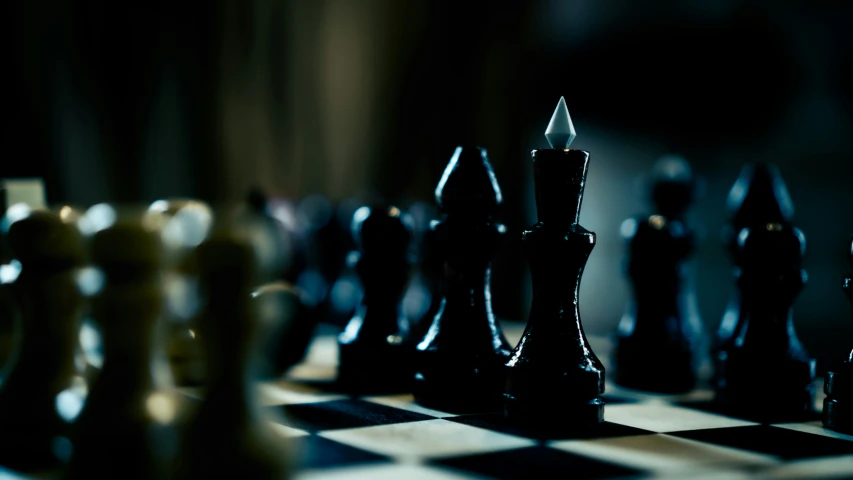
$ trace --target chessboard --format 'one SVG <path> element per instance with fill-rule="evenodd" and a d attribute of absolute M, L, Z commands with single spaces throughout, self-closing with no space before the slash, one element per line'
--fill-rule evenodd
<path fill-rule="evenodd" d="M 380 395 L 356 397 L 335 391 L 338 347 L 333 329 L 324 325 L 312 343 L 304 361 L 292 368 L 285 379 L 260 384 L 260 400 L 272 417 L 279 419 L 275 429 L 290 440 L 290 450 L 281 454 L 292 457 L 297 480 L 372 479 L 438 480 L 540 478 L 564 474 L 578 479 L 689 478 L 693 479 L 784 478 L 853 478 L 853 437 L 823 428 L 816 414 L 803 422 L 768 424 L 713 413 L 711 390 L 699 389 L 685 395 L 660 395 L 637 392 L 607 385 L 605 423 L 594 428 L 545 436 L 507 423 L 499 411 L 457 415 L 417 406 L 411 394 Z M 589 341 L 606 365 L 612 345 L 608 338 L 591 336 Z M 203 394 L 196 388 L 183 388 L 179 391 L 188 404 L 196 404 Z M 21 480 L 33 478 L 0 468 L 1 480 Z M 522 333 L 515 325 L 504 326 L 507 337 L 514 341 Z M 823 396 L 817 395 L 815 407 L 818 412 Z"/>
<path fill-rule="evenodd" d="M 456 415 L 417 406 L 411 394 L 355 397 L 337 393 L 332 387 L 337 365 L 337 347 L 334 335 L 324 333 L 315 339 L 304 362 L 293 368 L 286 379 L 262 386 L 263 403 L 283 416 L 282 434 L 291 437 L 298 479 L 484 479 L 541 478 L 558 475 L 593 479 L 630 478 L 853 478 L 853 436 L 840 434 L 823 428 L 817 416 L 798 423 L 764 424 L 714 413 L 705 408 L 712 392 L 700 389 L 685 395 L 673 396 L 644 394 L 607 385 L 605 423 L 592 429 L 547 437 L 509 425 L 498 412 Z M 603 360 L 607 358 L 610 346 L 608 338 L 591 337 L 592 346 Z M 507 336 L 514 339 L 521 333 L 507 327 Z"/>

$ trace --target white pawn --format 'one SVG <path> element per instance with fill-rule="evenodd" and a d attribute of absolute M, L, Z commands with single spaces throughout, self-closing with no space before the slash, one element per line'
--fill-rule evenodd
<path fill-rule="evenodd" d="M 9 227 L 8 240 L 12 253 L 21 266 L 20 274 L 9 287 L 19 310 L 16 347 L 7 368 L 0 393 L 0 465 L 27 471 L 50 469 L 61 464 L 68 451 L 67 422 L 79 409 L 67 408 L 75 380 L 83 380 L 76 376 L 74 357 L 83 299 L 75 286 L 74 271 L 84 262 L 84 251 L 81 240 L 74 227 L 52 212 L 18 208 L 18 217 Z"/>
<path fill-rule="evenodd" d="M 259 358 L 258 339 L 264 329 L 251 294 L 257 275 L 257 255 L 250 242 L 228 233 L 216 233 L 197 248 L 196 257 L 203 308 L 198 321 L 198 336 L 202 343 L 208 368 L 205 398 L 196 415 L 188 424 L 176 462 L 176 479 L 235 478 L 281 480 L 289 477 L 288 446 L 261 409 L 258 399 L 257 385 Z"/>
<path fill-rule="evenodd" d="M 96 205 L 87 213 L 98 230 L 91 239 L 91 256 L 93 265 L 104 273 L 104 286 L 91 300 L 92 318 L 103 334 L 103 367 L 91 390 L 83 410 L 74 425 L 72 435 L 73 453 L 64 478 L 71 479 L 105 478 L 142 479 L 164 478 L 166 471 L 170 445 L 176 444 L 171 424 L 178 408 L 169 390 L 171 383 L 165 357 L 156 353 L 159 347 L 158 328 L 164 302 L 161 277 L 162 249 L 157 224 L 144 214 L 118 219 L 115 210 L 106 205 Z"/>

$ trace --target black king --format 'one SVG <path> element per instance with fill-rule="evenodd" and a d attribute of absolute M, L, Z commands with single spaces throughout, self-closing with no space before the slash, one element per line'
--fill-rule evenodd
<path fill-rule="evenodd" d="M 530 266 L 533 284 L 533 299 L 526 330 L 507 363 L 504 393 L 504 414 L 511 421 L 534 428 L 559 429 L 573 428 L 602 422 L 604 415 L 604 391 L 605 369 L 593 352 L 584 334 L 579 311 L 578 293 L 585 264 L 595 244 L 596 235 L 578 224 L 589 159 L 589 152 L 567 148 L 576 135 L 562 97 L 545 134 L 552 148 L 532 151 L 538 223 L 523 233 L 523 243 Z"/>

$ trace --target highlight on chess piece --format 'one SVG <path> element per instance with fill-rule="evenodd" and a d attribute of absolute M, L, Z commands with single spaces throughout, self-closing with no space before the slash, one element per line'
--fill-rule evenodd
<path fill-rule="evenodd" d="M 562 97 L 545 134 L 552 149 L 539 149 L 532 152 L 538 223 L 523 232 L 523 243 L 530 266 L 533 284 L 533 300 L 527 325 L 506 366 L 504 415 L 511 421 L 545 429 L 566 429 L 601 423 L 604 418 L 604 391 L 605 369 L 594 353 L 583 331 L 578 300 L 581 279 L 586 262 L 595 244 L 596 235 L 578 224 L 589 161 L 589 152 L 568 148 L 576 134 Z"/>
<path fill-rule="evenodd" d="M 846 359 L 838 365 L 827 371 L 825 379 L 824 388 L 826 395 L 823 406 L 823 423 L 827 428 L 844 433 L 853 435 L 853 409 L 851 405 L 853 401 L 853 349 Z M 842 288 L 853 304 L 853 273 L 843 279 Z M 849 248 L 849 262 L 853 267 L 853 238 L 851 238 Z"/>
<path fill-rule="evenodd" d="M 415 399 L 422 405 L 442 410 L 460 412 L 469 411 L 480 412 L 498 409 L 501 404 L 503 369 L 511 349 L 492 313 L 490 286 L 492 255 L 506 229 L 493 218 L 502 202 L 501 192 L 484 148 L 476 147 L 457 147 L 435 191 L 436 202 L 443 213 L 441 220 L 433 224 L 431 231 L 437 252 L 431 252 L 443 262 L 443 294 L 439 308 L 426 334 L 417 346 L 415 384 Z"/>
<path fill-rule="evenodd" d="M 695 236 L 687 221 L 686 214 L 695 197 L 696 181 L 689 164 L 680 157 L 668 156 L 659 160 L 653 167 L 650 195 L 656 209 L 656 214 L 627 219 L 622 225 L 621 232 L 628 245 L 626 272 L 631 281 L 633 298 L 618 325 L 614 355 L 614 383 L 629 388 L 660 393 L 680 393 L 689 391 L 695 386 L 701 336 L 701 324 L 689 273 L 689 259 L 695 248 Z"/>

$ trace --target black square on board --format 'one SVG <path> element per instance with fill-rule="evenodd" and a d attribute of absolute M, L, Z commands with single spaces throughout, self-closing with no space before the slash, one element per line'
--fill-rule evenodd
<path fill-rule="evenodd" d="M 444 419 L 447 420 L 503 433 L 538 440 L 567 440 L 624 437 L 629 436 L 651 434 L 655 433 L 643 429 L 607 422 L 595 425 L 576 428 L 571 430 L 547 431 L 526 428 L 512 423 L 499 413 L 463 415 Z"/>
<path fill-rule="evenodd" d="M 436 418 L 431 416 L 356 399 L 339 400 L 313 403 L 285 405 L 270 407 L 283 410 L 285 417 L 285 425 L 311 432 L 340 429 L 372 426 L 421 421 Z"/>
<path fill-rule="evenodd" d="M 343 467 L 357 464 L 391 462 L 391 460 L 375 453 L 363 450 L 312 434 L 304 436 L 291 438 L 292 447 L 297 454 L 299 469 L 313 469 Z"/>
<path fill-rule="evenodd" d="M 512 479 L 527 478 L 534 479 L 555 477 L 597 479 L 613 478 L 638 475 L 641 471 L 542 446 L 535 446 L 516 449 L 448 458 L 436 460 L 432 464 L 452 469 L 499 479 Z"/>
<path fill-rule="evenodd" d="M 706 412 L 723 415 L 747 421 L 766 424 L 781 423 L 806 422 L 814 421 L 820 419 L 820 414 L 814 411 L 800 412 L 778 414 L 771 411 L 765 411 L 759 410 L 752 412 L 745 412 L 731 411 L 718 403 L 717 402 L 704 400 L 705 401 L 693 401 L 677 402 L 676 405 Z"/>
<path fill-rule="evenodd" d="M 673 432 L 666 434 L 683 438 L 776 456 L 786 460 L 841 455 L 853 454 L 853 442 L 829 437 L 764 425 L 721 428 Z"/>

